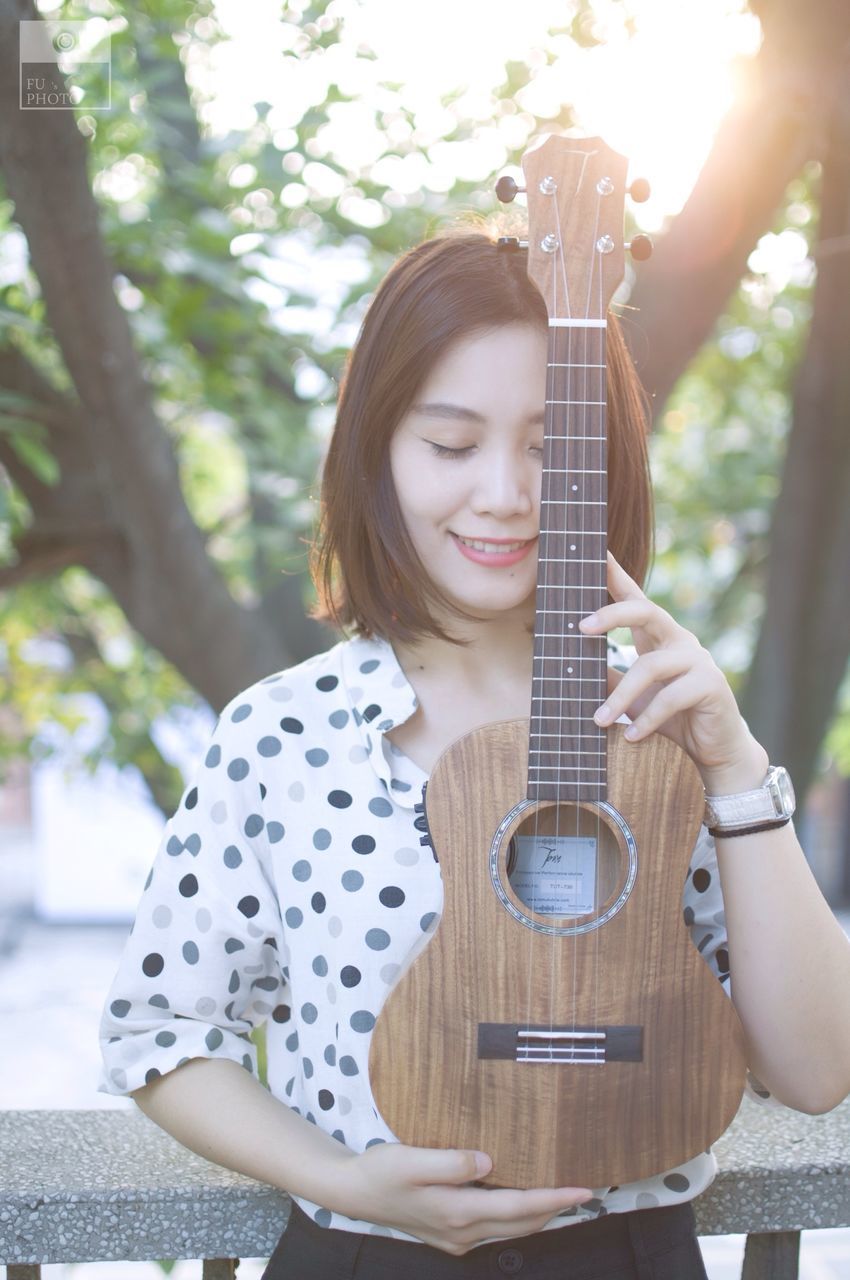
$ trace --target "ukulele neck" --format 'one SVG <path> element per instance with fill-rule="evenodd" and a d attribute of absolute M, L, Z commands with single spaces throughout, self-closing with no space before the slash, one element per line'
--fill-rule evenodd
<path fill-rule="evenodd" d="M 606 332 L 604 319 L 577 320 L 551 317 L 549 330 L 548 367 L 529 750 L 528 799 L 604 801 L 607 784 L 606 731 L 595 724 L 592 716 L 607 692 L 607 637 L 583 635 L 578 621 L 607 603 L 606 551 L 607 547 Z"/>

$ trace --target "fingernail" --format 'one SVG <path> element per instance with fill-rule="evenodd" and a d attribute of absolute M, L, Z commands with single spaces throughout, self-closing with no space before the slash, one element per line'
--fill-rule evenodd
<path fill-rule="evenodd" d="M 594 613 L 580 620 L 579 627 L 590 626 L 595 626 L 598 621 L 598 614 Z"/>
<path fill-rule="evenodd" d="M 485 1153 L 479 1152 L 475 1152 L 475 1160 L 476 1172 L 480 1174 L 486 1173 L 492 1168 L 492 1163 L 489 1157 Z"/>
<path fill-rule="evenodd" d="M 632 740 L 636 739 L 638 735 L 638 731 L 633 724 L 627 727 L 624 731 L 624 737 L 627 739 Z"/>
<path fill-rule="evenodd" d="M 603 724 L 608 722 L 611 717 L 611 710 L 608 704 L 602 704 L 594 714 L 594 719 L 597 724 Z"/>

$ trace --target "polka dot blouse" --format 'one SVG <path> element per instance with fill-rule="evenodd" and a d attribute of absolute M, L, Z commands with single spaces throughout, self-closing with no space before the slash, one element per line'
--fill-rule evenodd
<path fill-rule="evenodd" d="M 376 1109 L 367 1078 L 369 1045 L 378 1012 L 409 952 L 438 921 L 443 900 L 439 868 L 413 822 L 426 774 L 384 735 L 415 712 L 417 698 L 386 639 L 355 637 L 250 687 L 224 707 L 203 761 L 165 829 L 101 1017 L 100 1039 L 104 1065 L 97 1091 L 124 1095 L 195 1057 L 232 1059 L 256 1076 L 257 1058 L 250 1031 L 266 1024 L 268 1085 L 272 1094 L 356 1152 L 395 1139 Z M 692 1198 L 713 1180 L 717 1163 L 709 1150 L 664 1174 L 620 1187 L 595 1187 L 593 1201 L 550 1220 L 549 1227 Z M 726 991 L 730 990 L 723 906 L 712 838 L 702 828 L 683 892 L 683 912 L 694 942 Z M 347 1217 L 299 1197 L 299 1205 L 320 1225 L 413 1239 L 405 1233 Z M 610 644 L 608 661 L 622 670 L 629 665 L 630 653 Z M 750 1078 L 749 1095 L 769 1099 L 764 1088 Z"/>

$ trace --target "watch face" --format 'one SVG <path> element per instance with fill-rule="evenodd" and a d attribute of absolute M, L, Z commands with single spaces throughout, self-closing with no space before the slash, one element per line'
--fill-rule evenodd
<path fill-rule="evenodd" d="M 786 814 L 793 813 L 795 806 L 795 795 L 790 776 L 784 768 L 778 768 L 774 779 L 781 807 L 781 813 Z"/>

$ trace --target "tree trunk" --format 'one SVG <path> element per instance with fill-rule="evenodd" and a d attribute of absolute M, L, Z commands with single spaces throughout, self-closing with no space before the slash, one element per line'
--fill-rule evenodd
<path fill-rule="evenodd" d="M 774 507 L 765 614 L 742 705 L 743 714 L 774 760 L 788 766 L 798 793 L 804 794 L 812 779 L 818 753 L 850 655 L 850 361 L 848 357 L 847 300 L 850 295 L 850 102 L 846 97 L 835 106 L 823 162 L 821 216 L 812 322 L 806 353 L 795 382 L 793 427 L 785 460 L 781 491 Z"/>
<path fill-rule="evenodd" d="M 111 523 L 121 535 L 105 549 L 92 545 L 80 560 L 109 587 L 133 626 L 179 670 L 217 710 L 244 685 L 286 663 L 279 636 L 256 614 L 236 604 L 207 554 L 202 535 L 185 504 L 170 441 L 154 413 L 126 320 L 112 289 L 113 271 L 104 250 L 87 172 L 85 144 L 71 110 L 19 110 L 18 98 L 18 21 L 39 17 L 30 0 L 0 0 L 0 162 L 18 219 L 27 236 L 33 266 L 40 281 L 48 317 L 84 412 L 85 450 Z"/>

